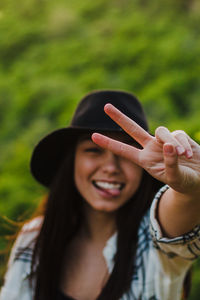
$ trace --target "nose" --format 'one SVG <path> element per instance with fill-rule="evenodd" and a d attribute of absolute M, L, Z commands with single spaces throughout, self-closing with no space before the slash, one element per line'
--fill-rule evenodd
<path fill-rule="evenodd" d="M 102 164 L 102 169 L 104 173 L 112 174 L 116 174 L 120 173 L 120 167 L 119 156 L 116 155 L 109 151 L 106 151 L 104 159 L 102 160 L 103 166 Z"/>

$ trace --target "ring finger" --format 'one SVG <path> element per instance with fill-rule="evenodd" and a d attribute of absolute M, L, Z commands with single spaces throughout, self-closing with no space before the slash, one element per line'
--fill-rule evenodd
<path fill-rule="evenodd" d="M 179 142 L 179 140 L 174 137 L 166 127 L 161 126 L 157 128 L 155 132 L 155 136 L 158 141 L 164 144 L 165 143 L 171 143 L 175 148 L 178 155 L 183 155 L 186 151 L 186 149 L 183 144 Z"/>

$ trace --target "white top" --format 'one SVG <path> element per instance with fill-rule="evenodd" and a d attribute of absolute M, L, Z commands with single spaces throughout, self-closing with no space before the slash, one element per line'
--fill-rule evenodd
<path fill-rule="evenodd" d="M 200 226 L 196 226 L 192 231 L 182 236 L 171 239 L 163 237 L 160 227 L 156 218 L 156 208 L 161 195 L 169 187 L 165 186 L 157 193 L 154 199 L 150 210 L 146 213 L 141 222 L 138 233 L 138 246 L 136 254 L 136 258 L 135 269 L 129 293 L 130 299 L 126 293 L 120 300 L 180 300 L 182 292 L 183 281 L 187 271 L 193 262 L 200 254 Z M 1 290 L 0 295 L 0 300 L 33 300 L 33 292 L 29 286 L 28 276 L 31 270 L 31 262 L 32 252 L 34 245 L 34 240 L 37 236 L 43 219 L 42 217 L 38 217 L 26 224 L 23 228 L 13 247 L 9 261 L 4 285 Z M 115 233 L 107 242 L 103 252 L 108 268 L 109 273 L 113 270 L 114 263 L 113 259 L 116 252 L 117 233 Z M 22 253 L 19 252 L 28 245 L 28 248 Z"/>

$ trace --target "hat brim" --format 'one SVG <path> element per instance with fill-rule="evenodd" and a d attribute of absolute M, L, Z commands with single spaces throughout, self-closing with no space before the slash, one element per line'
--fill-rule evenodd
<path fill-rule="evenodd" d="M 43 138 L 35 147 L 32 155 L 30 164 L 31 172 L 34 178 L 43 185 L 47 187 L 51 185 L 53 179 L 58 170 L 61 163 L 64 159 L 71 146 L 75 145 L 76 142 L 79 136 L 85 133 L 102 132 L 124 132 L 121 130 L 116 130 L 106 129 L 102 130 L 87 128 L 83 128 L 71 126 L 66 128 L 62 128 L 51 133 Z"/>

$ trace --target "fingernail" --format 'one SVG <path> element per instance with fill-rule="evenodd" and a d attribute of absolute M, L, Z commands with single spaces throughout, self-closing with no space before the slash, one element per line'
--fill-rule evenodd
<path fill-rule="evenodd" d="M 178 155 L 182 155 L 185 151 L 185 149 L 181 146 L 177 146 L 176 148 Z"/>
<path fill-rule="evenodd" d="M 174 150 L 172 145 L 166 145 L 164 149 L 165 151 L 165 153 L 170 154 L 171 154 L 175 151 Z"/>
<path fill-rule="evenodd" d="M 187 158 L 191 158 L 193 155 L 192 151 L 190 150 L 186 150 L 186 154 Z"/>

